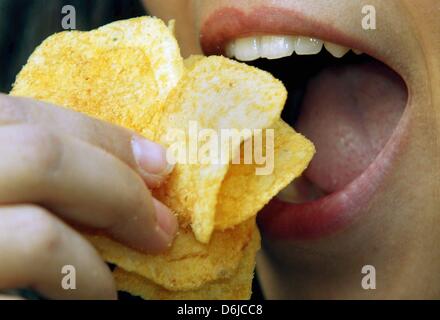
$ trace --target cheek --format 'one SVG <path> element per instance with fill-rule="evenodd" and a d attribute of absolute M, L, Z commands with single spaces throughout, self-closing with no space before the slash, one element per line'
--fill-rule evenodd
<path fill-rule="evenodd" d="M 142 0 L 143 3 L 147 10 L 149 14 L 156 16 L 163 19 L 177 18 L 181 16 L 186 14 L 191 5 L 192 1 L 184 0 Z"/>
<path fill-rule="evenodd" d="M 200 44 L 199 46 L 197 25 L 196 23 L 197 19 L 196 15 L 197 9 L 196 5 L 197 1 L 187 0 L 169 0 L 165 1 L 161 0 L 142 0 L 149 14 L 160 18 L 166 22 L 172 19 L 176 20 L 175 31 L 176 37 L 180 46 L 182 55 L 186 57 L 192 54 L 201 54 Z"/>

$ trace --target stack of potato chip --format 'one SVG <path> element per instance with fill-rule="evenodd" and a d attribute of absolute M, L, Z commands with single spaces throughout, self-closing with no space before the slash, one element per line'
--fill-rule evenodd
<path fill-rule="evenodd" d="M 192 56 L 184 61 L 173 33 L 173 24 L 165 25 L 159 18 L 143 17 L 113 23 L 89 32 L 64 32 L 51 36 L 36 49 L 18 76 L 11 94 L 30 97 L 60 105 L 134 130 L 152 140 L 168 146 L 170 142 L 164 138 L 169 128 L 187 130 L 190 122 L 196 121 L 200 128 L 212 129 L 218 132 L 222 129 L 251 129 L 233 147 L 227 163 L 178 163 L 165 184 L 152 191 L 153 195 L 173 210 L 178 216 L 180 229 L 173 245 L 165 254 L 149 255 L 138 252 L 101 235 L 87 235 L 106 260 L 117 265 L 114 274 L 119 289 L 147 299 L 246 299 L 250 298 L 256 253 L 260 246 L 260 238 L 255 221 L 255 214 L 273 197 L 304 170 L 314 154 L 313 145 L 281 120 L 280 116 L 287 94 L 283 84 L 264 71 L 221 57 Z M 244 141 L 252 138 L 252 129 L 263 129 L 274 128 L 274 171 L 268 175 L 255 175 L 257 164 L 231 164 L 231 160 L 241 149 Z"/>

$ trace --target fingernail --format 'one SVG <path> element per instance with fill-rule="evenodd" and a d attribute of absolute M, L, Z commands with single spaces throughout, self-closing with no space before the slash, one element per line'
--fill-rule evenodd
<path fill-rule="evenodd" d="M 169 174 L 172 170 L 173 166 L 168 163 L 166 157 L 166 149 L 160 145 L 149 140 L 136 136 L 132 137 L 132 148 L 134 157 L 141 173 L 146 176 L 153 175 L 165 176 Z"/>
<path fill-rule="evenodd" d="M 171 210 L 159 201 L 157 199 L 153 199 L 153 203 L 155 208 L 157 221 L 159 227 L 163 232 L 166 236 L 170 244 L 175 236 L 178 230 L 178 224 L 177 217 L 173 214 Z"/>

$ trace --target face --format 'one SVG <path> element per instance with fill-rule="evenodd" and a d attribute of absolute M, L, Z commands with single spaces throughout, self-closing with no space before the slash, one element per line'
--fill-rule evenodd
<path fill-rule="evenodd" d="M 147 0 L 146 4 L 150 13 L 165 20 L 176 19 L 176 33 L 184 55 L 202 53 L 227 55 L 269 71 L 284 82 L 290 94 L 282 117 L 316 144 L 317 154 L 303 177 L 291 185 L 261 212 L 259 221 L 263 236 L 263 250 L 258 261 L 258 274 L 267 298 L 440 298 L 440 84 L 440 0 L 342 0 L 338 1 L 314 0 Z M 363 269 L 367 264 L 375 268 L 376 290 L 365 290 L 361 282 L 374 277 L 373 268 Z"/>

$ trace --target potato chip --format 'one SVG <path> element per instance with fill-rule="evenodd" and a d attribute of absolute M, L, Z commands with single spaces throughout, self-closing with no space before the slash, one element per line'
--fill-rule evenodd
<path fill-rule="evenodd" d="M 175 87 L 182 76 L 184 71 L 183 62 L 178 44 L 174 36 L 174 20 L 170 21 L 168 28 L 160 19 L 152 17 L 147 18 L 146 17 L 119 21 L 105 25 L 95 31 L 98 34 L 102 34 L 104 41 L 112 39 L 109 48 L 131 47 L 132 48 L 142 48 L 149 60 L 156 80 L 158 92 L 158 96 L 161 101 L 166 98 L 170 91 Z M 97 46 L 101 46 L 100 42 L 95 42 Z"/>
<path fill-rule="evenodd" d="M 243 256 L 243 251 L 248 245 L 256 228 L 255 219 L 252 219 L 224 232 L 219 231 L 214 232 L 209 244 L 203 244 L 195 240 L 193 233 L 187 229 L 180 229 L 172 247 L 168 252 L 157 255 L 148 255 L 137 252 L 105 237 L 97 236 L 90 236 L 89 239 L 103 256 L 110 262 L 116 264 L 126 270 L 137 274 L 169 290 L 192 290 L 200 288 L 204 283 L 227 278 L 234 274 Z"/>
<path fill-rule="evenodd" d="M 222 57 L 213 56 L 197 60 L 175 89 L 170 94 L 159 115 L 168 115 L 151 124 L 157 129 L 155 140 L 169 146 L 165 138 L 170 129 L 180 129 L 184 132 L 191 134 L 190 124 L 195 123 L 198 127 L 196 134 L 205 129 L 213 129 L 216 133 L 220 133 L 222 129 L 235 130 L 242 134 L 236 139 L 217 142 L 224 155 L 224 162 L 202 164 L 197 157 L 191 162 L 190 157 L 195 153 L 189 153 L 187 157 L 189 164 L 177 165 L 165 186 L 154 193 L 156 197 L 177 212 L 183 223 L 190 223 L 197 240 L 207 244 L 214 229 L 215 217 L 219 191 L 223 180 L 229 168 L 229 162 L 242 142 L 252 137 L 252 130 L 268 127 L 279 118 L 286 98 L 286 91 L 282 84 L 268 73 Z M 197 151 L 205 145 L 216 142 L 209 139 L 219 139 L 219 134 L 197 142 Z M 189 137 L 183 135 L 181 143 L 188 144 Z M 172 140 L 174 144 L 178 141 Z"/>
<path fill-rule="evenodd" d="M 246 220 L 253 216 L 266 205 L 268 201 L 276 195 L 287 185 L 304 171 L 311 160 L 315 152 L 314 145 L 308 140 L 301 135 L 296 133 L 292 128 L 283 121 L 279 119 L 272 127 L 274 131 L 274 139 L 273 170 L 270 174 L 256 175 L 256 168 L 261 166 L 255 164 L 249 165 L 243 163 L 243 160 L 238 164 L 231 164 L 224 180 L 218 197 L 219 201 L 217 206 L 215 219 L 215 230 L 223 230 Z M 263 134 L 263 146 L 265 142 L 266 135 Z"/>
<path fill-rule="evenodd" d="M 118 290 L 127 292 L 135 296 L 139 296 L 144 299 L 157 300 L 198 300 L 202 299 L 207 300 L 242 300 L 251 298 L 252 288 L 252 281 L 254 273 L 255 263 L 255 256 L 260 247 L 260 238 L 258 230 L 255 228 L 252 240 L 246 248 L 236 272 L 232 277 L 207 283 L 201 288 L 195 290 L 181 291 L 170 291 L 134 273 L 127 272 L 121 268 L 116 268 L 114 275 Z"/>
<path fill-rule="evenodd" d="M 130 128 L 142 133 L 155 111 L 154 107 L 163 102 L 171 89 L 175 87 L 183 74 L 184 68 L 178 45 L 172 33 L 161 20 L 154 18 L 135 18 L 127 20 L 115 22 L 90 32 L 63 32 L 47 38 L 34 52 L 17 77 L 10 95 L 32 97 L 76 110 L 98 118 Z"/>
<path fill-rule="evenodd" d="M 195 65 L 203 59 L 206 57 L 202 55 L 190 55 L 188 58 L 184 59 L 184 65 L 187 71 L 191 70 Z"/>

